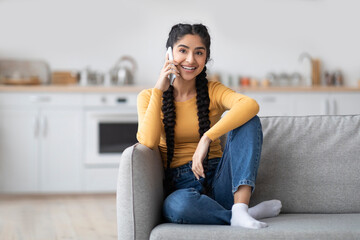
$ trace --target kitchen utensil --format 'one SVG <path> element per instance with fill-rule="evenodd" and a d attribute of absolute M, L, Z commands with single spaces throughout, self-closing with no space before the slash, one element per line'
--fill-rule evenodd
<path fill-rule="evenodd" d="M 134 83 L 134 77 L 137 67 L 136 61 L 133 58 L 129 56 L 123 56 L 118 60 L 114 66 L 110 71 L 111 78 L 113 83 L 117 85 L 130 85 Z"/>

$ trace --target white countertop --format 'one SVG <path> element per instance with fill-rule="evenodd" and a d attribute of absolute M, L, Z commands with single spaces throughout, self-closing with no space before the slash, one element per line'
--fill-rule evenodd
<path fill-rule="evenodd" d="M 111 93 L 122 92 L 137 93 L 144 89 L 151 88 L 153 86 L 141 86 L 137 85 L 131 86 L 90 86 L 68 85 L 34 85 L 30 86 L 18 85 L 0 85 L 0 92 L 86 92 L 92 93 L 103 92 L 107 92 Z M 235 90 L 239 92 L 360 92 L 360 88 L 352 87 L 347 87 L 343 86 L 339 87 L 315 86 L 309 87 L 277 87 L 231 87 Z"/>

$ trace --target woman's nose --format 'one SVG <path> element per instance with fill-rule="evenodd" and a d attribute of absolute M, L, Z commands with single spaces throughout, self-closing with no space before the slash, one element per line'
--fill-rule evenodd
<path fill-rule="evenodd" d="M 186 61 L 187 59 L 187 62 L 192 63 L 195 61 L 193 54 L 188 54 L 187 57 Z"/>

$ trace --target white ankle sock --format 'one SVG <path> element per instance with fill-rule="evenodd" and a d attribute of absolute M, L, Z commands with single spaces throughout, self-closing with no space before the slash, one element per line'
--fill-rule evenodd
<path fill-rule="evenodd" d="M 243 203 L 237 203 L 233 205 L 232 209 L 231 226 L 240 226 L 246 228 L 257 229 L 267 227 L 267 223 L 260 222 L 251 217 L 248 212 L 248 205 L 247 205 Z"/>
<path fill-rule="evenodd" d="M 249 208 L 248 212 L 254 219 L 258 219 L 274 217 L 278 215 L 279 215 L 282 206 L 281 201 L 277 200 L 270 200 L 268 201 L 264 201 L 253 207 Z"/>

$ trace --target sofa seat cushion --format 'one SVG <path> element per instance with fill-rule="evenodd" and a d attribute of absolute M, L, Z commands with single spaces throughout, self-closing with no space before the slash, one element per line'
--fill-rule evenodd
<path fill-rule="evenodd" d="M 359 226 L 360 220 L 360 214 L 283 214 L 274 218 L 264 219 L 264 222 L 268 223 L 269 227 L 257 230 L 245 229 L 240 227 L 236 227 L 215 225 L 196 225 L 174 224 L 169 223 L 161 224 L 152 230 L 150 240 L 162 240 L 167 239 L 178 240 L 193 239 L 191 240 L 229 239 L 234 240 L 239 239 L 322 239 L 326 240 L 333 239 L 360 239 L 360 230 Z"/>

